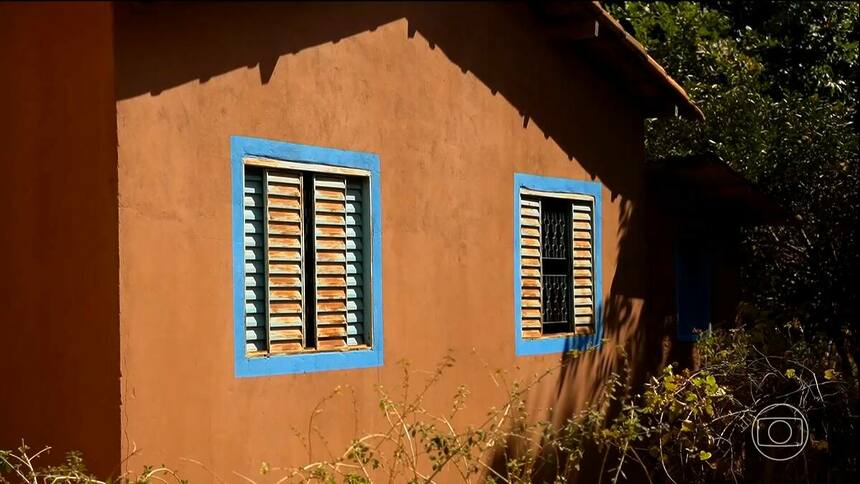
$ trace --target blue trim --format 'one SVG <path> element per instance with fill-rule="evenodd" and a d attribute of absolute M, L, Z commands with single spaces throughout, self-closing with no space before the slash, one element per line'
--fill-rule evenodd
<path fill-rule="evenodd" d="M 559 353 L 574 350 L 584 350 L 591 347 L 598 347 L 602 344 L 603 334 L 602 268 L 602 184 L 595 182 L 514 173 L 514 285 L 515 317 L 515 348 L 517 356 L 522 356 Z M 594 196 L 593 228 L 594 232 L 594 269 L 595 332 L 589 335 L 570 335 L 553 338 L 527 339 L 522 338 L 521 278 L 520 213 L 520 192 L 522 188 L 551 192 L 584 194 Z"/>
<path fill-rule="evenodd" d="M 375 154 L 342 150 L 238 136 L 231 136 L 233 288 L 233 318 L 235 373 L 236 377 L 248 377 L 374 367 L 383 365 L 382 271 L 381 196 L 379 158 Z M 246 358 L 245 350 L 244 310 L 245 306 L 244 237 L 244 161 L 245 156 L 258 156 L 282 160 L 361 169 L 369 172 L 371 210 L 371 274 L 372 321 L 373 329 L 371 349 L 339 352 L 325 352 L 255 358 Z"/>

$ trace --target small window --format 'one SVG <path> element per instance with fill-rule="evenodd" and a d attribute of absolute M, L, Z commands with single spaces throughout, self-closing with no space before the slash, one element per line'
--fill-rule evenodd
<path fill-rule="evenodd" d="M 517 200 L 517 255 L 518 323 L 517 346 L 518 354 L 536 354 L 573 349 L 599 343 L 602 329 L 599 323 L 599 289 L 600 285 L 599 262 L 599 212 L 600 186 L 594 183 L 517 174 L 516 194 Z"/>
<path fill-rule="evenodd" d="M 530 338 L 568 333 L 589 334 L 594 331 L 594 301 L 593 297 L 594 277 L 593 250 L 594 234 L 592 223 L 593 198 L 586 196 L 574 199 L 532 196 L 522 196 L 521 222 L 522 266 L 522 279 L 523 337 Z"/>
<path fill-rule="evenodd" d="M 677 337 L 679 341 L 688 342 L 694 342 L 699 339 L 700 333 L 710 329 L 711 323 L 711 286 L 712 268 L 711 253 L 708 247 L 708 240 L 701 236 L 691 238 L 683 237 L 678 241 L 676 249 L 676 294 L 677 316 Z"/>
<path fill-rule="evenodd" d="M 378 156 L 368 153 L 347 151 L 237 136 L 231 138 L 234 286 L 234 347 L 236 376 L 243 377 L 373 367 L 383 363 L 382 333 L 380 192 Z"/>

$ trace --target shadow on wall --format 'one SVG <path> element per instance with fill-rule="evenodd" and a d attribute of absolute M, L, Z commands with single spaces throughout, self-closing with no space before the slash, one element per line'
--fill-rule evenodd
<path fill-rule="evenodd" d="M 403 18 L 408 21 L 408 37 L 420 35 L 441 51 L 465 73 L 470 72 L 484 83 L 492 93 L 501 95 L 522 114 L 524 130 L 532 122 L 595 179 L 599 178 L 622 208 L 620 218 L 605 227 L 617 227 L 617 265 L 614 275 L 605 274 L 604 279 L 611 289 L 604 308 L 605 342 L 603 349 L 576 359 L 561 358 L 562 371 L 529 399 L 530 412 L 551 408 L 550 421 L 560 424 L 599 393 L 607 376 L 619 367 L 619 345 L 627 348 L 633 382 L 640 382 L 665 362 L 684 359 L 684 348 L 668 348 L 673 312 L 671 227 L 645 199 L 644 142 L 607 151 L 604 143 L 613 143 L 613 133 L 643 133 L 642 114 L 622 86 L 596 72 L 572 46 L 564 48 L 552 45 L 542 32 L 539 21 L 527 5 L 517 4 L 344 4 L 219 4 L 200 5 L 116 4 L 117 31 L 117 98 L 123 99 L 148 93 L 155 95 L 166 89 L 194 80 L 206 82 L 209 78 L 245 66 L 260 66 L 261 83 L 267 84 L 279 57 L 361 33 Z M 584 481 L 598 469 L 584 469 L 580 477 Z M 594 98 L 605 99 L 606 106 L 595 106 Z M 501 466 L 506 456 L 500 454 L 494 463 Z M 156 44 L 147 41 L 155 36 L 161 39 Z"/>
<path fill-rule="evenodd" d="M 268 83 L 279 57 L 369 31 L 404 17 L 409 23 L 409 38 L 420 32 L 433 49 L 438 48 L 465 73 L 471 72 L 495 94 L 499 93 L 521 112 L 524 128 L 533 122 L 594 177 L 599 177 L 615 196 L 629 197 L 644 166 L 633 166 L 630 159 L 642 160 L 642 147 L 625 157 L 610 157 L 593 138 L 612 140 L 612 132 L 642 131 L 642 119 L 635 105 L 611 79 L 599 75 L 573 49 L 553 49 L 539 29 L 538 20 L 527 5 L 457 4 L 341 3 L 283 5 L 258 3 L 200 5 L 128 3 L 115 5 L 117 48 L 117 100 L 148 93 L 156 96 L 164 90 L 195 80 L 205 84 L 212 77 L 243 67 L 259 66 L 262 85 Z M 592 109 L 596 97 L 613 103 L 602 109 Z M 623 120 L 616 113 L 630 112 Z"/>

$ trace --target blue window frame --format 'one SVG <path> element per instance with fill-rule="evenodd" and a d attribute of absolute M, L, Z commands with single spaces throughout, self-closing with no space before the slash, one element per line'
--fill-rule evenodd
<path fill-rule="evenodd" d="M 234 312 L 233 317 L 235 376 L 248 377 L 374 367 L 383 365 L 382 274 L 380 183 L 379 159 L 375 154 L 327 148 L 233 135 L 231 142 L 232 249 L 233 255 L 233 292 Z M 365 277 L 370 277 L 370 283 L 365 286 L 371 289 L 369 312 L 371 319 L 371 346 L 366 349 L 356 349 L 347 351 L 311 352 L 272 355 L 265 357 L 248 357 L 246 353 L 246 339 L 245 316 L 246 306 L 245 275 L 245 222 L 244 217 L 245 159 L 256 157 L 300 164 L 309 164 L 361 170 L 369 174 L 370 228 L 370 270 Z"/>
<path fill-rule="evenodd" d="M 523 356 L 558 353 L 600 346 L 603 336 L 602 285 L 602 235 L 601 184 L 596 182 L 514 173 L 514 257 L 515 347 L 516 355 Z M 530 193 L 541 192 L 546 194 L 547 198 L 583 195 L 593 199 L 591 220 L 592 230 L 591 249 L 592 285 L 593 330 L 587 334 L 574 334 L 570 332 L 533 338 L 523 336 L 523 271 L 522 222 L 521 211 L 524 192 Z"/>

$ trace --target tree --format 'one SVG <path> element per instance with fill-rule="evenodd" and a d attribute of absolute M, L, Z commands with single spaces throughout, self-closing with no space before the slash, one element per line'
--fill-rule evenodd
<path fill-rule="evenodd" d="M 824 332 L 845 357 L 849 348 L 857 360 L 857 344 L 847 344 L 844 337 L 856 338 L 858 329 L 857 290 L 860 261 L 857 228 L 860 224 L 857 114 L 858 2 L 797 2 L 708 0 L 700 2 L 629 2 L 607 6 L 687 90 L 708 118 L 699 124 L 677 119 L 648 121 L 646 147 L 649 157 L 709 153 L 716 154 L 777 200 L 797 218 L 794 224 L 746 229 L 743 234 L 742 292 L 744 299 L 773 314 L 778 321 L 799 321 L 807 337 Z"/>

